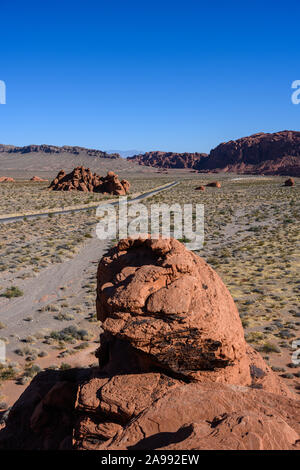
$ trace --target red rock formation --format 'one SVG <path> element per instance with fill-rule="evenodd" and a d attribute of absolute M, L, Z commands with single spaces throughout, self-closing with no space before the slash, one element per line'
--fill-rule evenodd
<path fill-rule="evenodd" d="M 49 180 L 41 178 L 37 176 L 33 176 L 30 180 L 30 181 L 37 182 L 46 182 Z"/>
<path fill-rule="evenodd" d="M 0 177 L 0 183 L 7 182 L 15 182 L 15 181 L 14 179 L 10 177 L 9 177 L 4 176 Z"/>
<path fill-rule="evenodd" d="M 97 300 L 97 316 L 102 322 L 103 332 L 100 337 L 99 367 L 61 371 L 47 371 L 37 375 L 12 409 L 5 428 L 0 431 L 0 449 L 93 449 L 102 450 L 171 449 L 300 449 L 300 402 L 270 369 L 259 354 L 246 344 L 240 319 L 231 295 L 219 277 L 210 266 L 176 240 L 146 239 L 123 240 L 103 257 L 98 267 Z"/>
<path fill-rule="evenodd" d="M 244 174 L 286 175 L 300 176 L 300 132 L 292 131 L 284 131 L 271 134 L 259 133 L 233 141 L 222 143 L 210 152 L 208 159 L 204 160 L 201 165 L 201 170 L 212 171 L 232 172 Z"/>
<path fill-rule="evenodd" d="M 131 157 L 127 157 L 127 160 L 133 160 L 141 165 L 157 167 L 166 168 L 189 168 L 198 169 L 200 164 L 203 160 L 207 158 L 207 154 L 203 153 L 180 153 L 166 152 L 155 151 L 151 152 L 148 152 L 144 154 L 136 155 Z"/>
<path fill-rule="evenodd" d="M 101 447 L 111 450 L 141 450 L 145 449 L 192 450 L 300 450 L 299 440 L 300 426 L 299 422 L 300 410 L 300 402 L 283 398 L 274 394 L 245 387 L 212 383 L 208 382 L 204 384 L 183 384 L 170 390 L 147 408 L 121 432 L 117 433 L 114 440 L 109 440 Z"/>
<path fill-rule="evenodd" d="M 142 165 L 166 168 L 189 168 L 198 170 L 202 172 L 230 172 L 242 174 L 255 174 L 300 176 L 300 132 L 292 131 L 284 131 L 275 133 L 259 133 L 233 141 L 222 143 L 212 150 L 209 155 L 202 153 L 185 153 L 181 154 L 169 152 L 150 152 L 142 154 L 127 158 L 137 162 Z"/>
<path fill-rule="evenodd" d="M 284 186 L 286 186 L 290 187 L 295 185 L 295 182 L 293 178 L 290 178 L 286 180 L 284 184 Z"/>
<path fill-rule="evenodd" d="M 130 184 L 127 180 L 120 181 L 117 175 L 113 171 L 108 172 L 106 177 L 102 177 L 94 173 L 93 174 L 89 168 L 77 167 L 70 173 L 66 174 L 64 170 L 60 170 L 56 178 L 50 183 L 49 189 L 52 190 L 70 191 L 75 190 L 86 192 L 95 192 L 119 195 L 124 195 L 129 192 Z"/>
<path fill-rule="evenodd" d="M 221 183 L 218 181 L 213 181 L 215 182 L 211 182 L 205 185 L 208 187 L 222 188 L 221 187 Z"/>

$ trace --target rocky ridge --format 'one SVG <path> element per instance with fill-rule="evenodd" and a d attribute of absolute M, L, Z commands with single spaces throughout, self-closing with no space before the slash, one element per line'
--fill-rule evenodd
<path fill-rule="evenodd" d="M 143 165 L 166 168 L 192 168 L 202 172 L 231 172 L 241 174 L 287 175 L 300 177 L 300 132 L 294 131 L 282 131 L 275 133 L 260 133 L 223 143 L 210 151 L 209 155 L 200 153 L 188 154 L 181 154 L 162 152 L 149 152 L 142 155 L 137 155 L 129 158 Z"/>
<path fill-rule="evenodd" d="M 113 159 L 120 158 L 120 155 L 116 153 L 111 154 L 104 151 L 99 150 L 95 149 L 88 149 L 83 147 L 75 146 L 62 146 L 62 147 L 50 145 L 42 144 L 44 145 L 30 145 L 21 147 L 9 145 L 0 145 L 0 152 L 7 153 L 18 153 L 23 154 L 34 153 L 38 152 L 41 153 L 54 154 L 67 153 L 77 155 L 81 153 L 84 153 L 90 156 L 102 158 L 111 158 Z"/>
<path fill-rule="evenodd" d="M 127 160 L 131 160 L 136 162 L 140 164 L 140 165 L 151 166 L 159 168 L 169 168 L 184 169 L 182 168 L 198 169 L 201 167 L 200 163 L 209 156 L 205 153 L 182 153 L 166 152 L 154 151 L 152 152 L 148 152 L 130 157 L 127 157 Z"/>

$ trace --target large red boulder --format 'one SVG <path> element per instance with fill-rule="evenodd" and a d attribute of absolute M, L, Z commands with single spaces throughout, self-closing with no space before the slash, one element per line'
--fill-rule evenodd
<path fill-rule="evenodd" d="M 221 188 L 221 183 L 218 181 L 214 181 L 209 183 L 206 185 L 208 187 Z"/>
<path fill-rule="evenodd" d="M 33 176 L 30 180 L 30 181 L 37 182 L 46 182 L 49 180 L 41 178 L 37 176 Z"/>
<path fill-rule="evenodd" d="M 291 178 L 287 179 L 284 183 L 284 186 L 286 186 L 290 187 L 295 185 L 295 182 L 293 178 Z"/>
<path fill-rule="evenodd" d="M 264 384 L 265 389 L 290 395 L 288 390 L 262 360 L 260 355 L 245 343 L 244 333 L 238 311 L 228 290 L 216 272 L 201 258 L 185 248 L 183 244 L 174 239 L 145 239 L 123 239 L 100 262 L 98 267 L 97 306 L 97 315 L 104 329 L 99 356 L 101 367 L 114 368 L 115 360 L 121 360 L 114 357 L 115 343 L 126 342 L 142 370 L 146 371 L 158 367 L 173 376 L 202 382 L 207 380 L 241 385 Z M 252 372 L 257 367 L 262 373 L 256 378 Z"/>

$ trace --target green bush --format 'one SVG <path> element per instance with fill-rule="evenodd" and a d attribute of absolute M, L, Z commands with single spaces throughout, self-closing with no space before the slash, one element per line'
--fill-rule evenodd
<path fill-rule="evenodd" d="M 12 286 L 8 288 L 1 294 L 2 297 L 11 298 L 23 296 L 23 294 L 24 294 L 22 290 L 15 286 Z"/>

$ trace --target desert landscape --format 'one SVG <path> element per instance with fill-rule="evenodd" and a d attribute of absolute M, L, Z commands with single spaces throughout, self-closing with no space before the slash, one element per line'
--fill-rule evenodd
<path fill-rule="evenodd" d="M 150 1 L 32 2 L 1 2 L 0 149 L 0 454 L 14 464 L 50 464 L 60 465 L 66 457 L 68 466 L 118 466 L 136 470 L 146 465 L 203 465 L 205 457 L 211 466 L 217 458 L 232 462 L 283 456 L 285 466 L 289 453 L 300 450 L 300 146 L 299 22 L 300 4 L 286 5 L 279 2 Z"/>
<path fill-rule="evenodd" d="M 161 155 L 153 161 L 153 153 L 126 159 L 100 151 L 69 147 L 33 146 L 24 149 L 2 146 L 0 154 L 1 183 L 0 232 L 0 338 L 6 347 L 6 362 L 0 365 L 1 449 L 223 449 L 295 449 L 299 447 L 300 365 L 292 360 L 294 341 L 300 338 L 299 281 L 299 167 L 300 147 L 293 144 L 299 133 L 288 132 L 266 137 L 274 145 L 279 145 L 281 153 L 272 169 L 258 162 L 251 172 L 241 153 L 233 166 L 202 171 L 194 161 L 211 158 L 202 154 Z M 183 246 L 189 240 L 98 240 L 96 233 L 98 204 L 115 204 L 120 196 L 127 195 L 129 202 L 141 201 L 148 209 L 153 204 L 204 204 L 204 247 L 189 253 Z M 169 411 L 169 400 L 181 407 L 183 393 L 187 415 Z M 248 138 L 247 159 L 253 145 L 256 153 L 259 138 Z M 240 432 L 239 419 L 244 422 L 251 439 Z M 202 412 L 196 416 L 195 400 L 200 400 Z M 287 139 L 287 148 L 282 150 L 282 134 Z M 176 158 L 193 163 L 175 165 Z M 53 417 L 43 411 L 48 406 L 54 411 Z M 153 427 L 148 424 L 157 418 L 161 424 Z M 225 399 L 233 403 L 230 407 L 221 405 Z M 215 408 L 208 404 L 214 395 Z M 277 429 L 283 426 L 285 430 L 280 436 Z M 259 428 L 258 421 L 263 421 L 263 432 Z M 213 430 L 220 429 L 216 438 Z"/>

